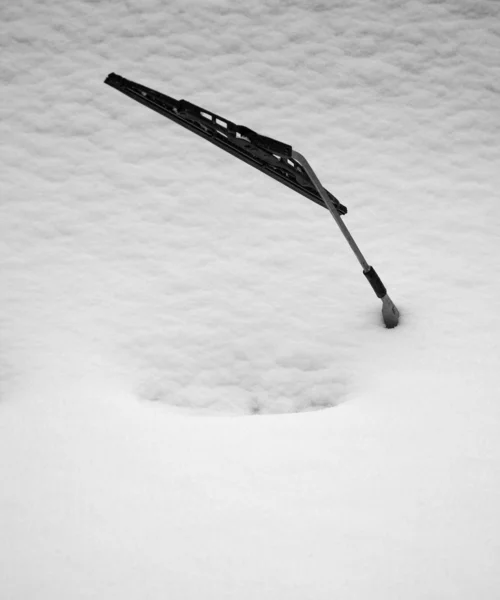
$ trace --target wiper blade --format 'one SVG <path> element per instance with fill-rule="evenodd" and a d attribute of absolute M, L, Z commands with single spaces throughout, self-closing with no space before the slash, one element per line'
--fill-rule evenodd
<path fill-rule="evenodd" d="M 236 124 L 210 111 L 184 100 L 178 100 L 112 73 L 106 78 L 105 83 L 205 139 L 323 207 L 328 208 L 306 171 L 293 157 L 293 151 L 290 145 L 257 133 L 247 127 Z M 348 209 L 332 194 L 323 188 L 340 215 L 345 215 Z"/>

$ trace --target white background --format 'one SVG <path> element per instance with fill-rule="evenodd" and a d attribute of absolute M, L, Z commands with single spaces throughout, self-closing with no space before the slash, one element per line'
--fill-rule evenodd
<path fill-rule="evenodd" d="M 244 600 L 289 599 L 494 599 L 500 597 L 500 491 L 499 144 L 500 8 L 495 0 L 392 1 L 202 0 L 131 2 L 7 2 L 1 8 L 0 205 L 0 595 L 7 600 L 120 599 Z M 398 329 L 383 328 L 379 302 L 328 212 L 102 83 L 111 71 L 290 144 L 308 158 L 324 185 L 350 209 L 345 221 L 368 260 L 376 268 L 402 315 Z"/>

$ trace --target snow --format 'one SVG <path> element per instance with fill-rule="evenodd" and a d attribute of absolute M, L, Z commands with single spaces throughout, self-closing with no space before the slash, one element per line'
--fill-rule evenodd
<path fill-rule="evenodd" d="M 196 599 L 493 599 L 500 595 L 500 426 L 499 207 L 498 85 L 500 46 L 496 25 L 500 10 L 496 1 L 330 2 L 210 0 L 128 3 L 41 0 L 2 6 L 1 116 L 0 251 L 0 597 L 16 600 L 175 598 Z M 384 329 L 378 301 L 328 212 L 103 84 L 112 71 L 292 145 L 307 157 L 322 181 L 349 209 L 345 222 L 402 313 L 399 328 Z"/>

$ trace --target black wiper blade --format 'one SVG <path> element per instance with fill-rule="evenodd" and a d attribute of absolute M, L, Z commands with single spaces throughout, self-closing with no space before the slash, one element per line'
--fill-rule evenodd
<path fill-rule="evenodd" d="M 151 109 L 166 117 L 261 171 L 323 207 L 328 209 L 305 170 L 292 156 L 292 146 L 260 134 L 244 126 L 236 124 L 210 111 L 184 100 L 178 100 L 112 73 L 106 78 L 105 83 Z M 347 208 L 325 188 L 325 191 L 339 213 L 344 216 L 347 212 Z"/>

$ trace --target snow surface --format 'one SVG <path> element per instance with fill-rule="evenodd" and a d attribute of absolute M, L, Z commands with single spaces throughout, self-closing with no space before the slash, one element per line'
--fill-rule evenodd
<path fill-rule="evenodd" d="M 10 600 L 183 599 L 495 599 L 500 597 L 500 292 L 499 3 L 495 0 L 392 1 L 192 0 L 128 2 L 28 0 L 1 5 L 1 115 L 0 464 L 0 597 Z M 381 325 L 380 306 L 328 212 L 103 84 L 112 71 L 293 145 L 309 159 L 325 186 L 349 207 L 346 223 L 402 313 L 400 327 L 389 331 Z"/>

